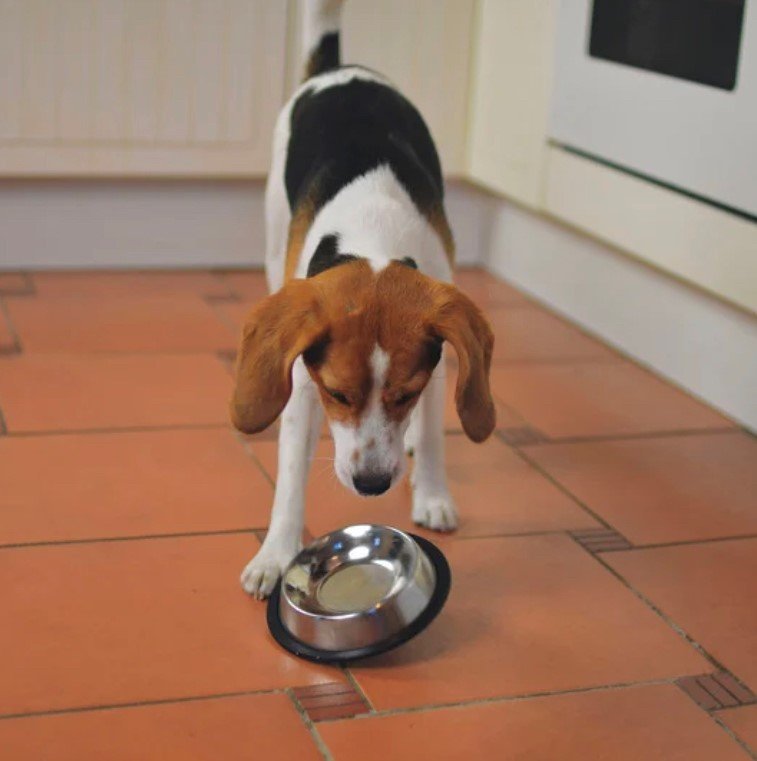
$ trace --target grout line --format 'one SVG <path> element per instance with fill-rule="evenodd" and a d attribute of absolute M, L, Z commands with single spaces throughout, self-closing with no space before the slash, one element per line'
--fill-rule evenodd
<path fill-rule="evenodd" d="M 513 447 L 513 451 L 523 460 L 543 476 L 566 496 L 574 502 L 603 527 L 612 531 L 618 533 L 617 529 L 577 497 L 547 471 L 538 463 L 533 460 L 530 456 L 517 447 Z"/>
<path fill-rule="evenodd" d="M 251 534 L 261 529 L 250 527 L 202 531 L 120 536 L 56 540 L 0 544 L 0 550 L 76 545 L 151 540 L 183 538 Z"/>
<path fill-rule="evenodd" d="M 484 705 L 526 701 L 558 696 L 588 693 L 609 690 L 624 689 L 660 685 L 675 685 L 674 678 L 666 679 L 645 680 L 636 682 L 616 683 L 548 691 L 465 700 L 400 708 L 380 710 L 370 714 L 363 714 L 352 717 L 350 721 L 358 721 L 444 709 L 466 708 Z M 321 723 L 328 723 L 344 719 L 324 719 Z"/>
<path fill-rule="evenodd" d="M 292 688 L 287 688 L 284 692 L 289 698 L 311 736 L 315 744 L 317 749 L 325 761 L 333 761 L 333 757 L 325 743 L 321 737 L 314 722 L 310 718 L 302 705 L 295 695 Z"/>
<path fill-rule="evenodd" d="M 699 539 L 685 540 L 645 544 L 634 544 L 632 550 L 658 549 L 663 548 L 707 544 L 711 543 L 737 541 L 744 539 L 753 539 L 757 538 L 757 533 L 748 533 L 739 535 L 732 535 L 721 537 L 715 537 Z"/>
<path fill-rule="evenodd" d="M 165 348 L 124 350 L 108 349 L 75 350 L 64 347 L 52 350 L 36 350 L 32 349 L 25 352 L 27 356 L 38 358 L 75 359 L 97 360 L 105 358 L 138 358 L 153 359 L 163 357 L 185 357 L 189 356 L 211 358 L 215 357 L 217 352 L 236 349 L 234 336 L 230 336 L 229 343 L 225 346 L 219 344 L 212 348 L 186 349 L 171 349 Z M 225 326 L 221 324 L 220 329 L 225 330 Z M 20 348 L 18 353 L 25 353 Z"/>
<path fill-rule="evenodd" d="M 192 702 L 207 700 L 232 698 L 256 695 L 280 694 L 286 691 L 280 688 L 272 689 L 250 690 L 182 697 L 169 698 L 109 704 L 100 704 L 57 709 L 6 714 L 0 715 L 0 721 L 9 720 L 80 713 L 123 709 Z"/>
<path fill-rule="evenodd" d="M 371 713 L 376 713 L 376 708 L 365 692 L 362 687 L 347 666 L 341 666 L 342 670 L 345 676 L 357 694 L 361 697 L 365 704 L 369 709 Z"/>
<path fill-rule="evenodd" d="M 660 618 L 680 637 L 691 646 L 716 669 L 731 674 L 730 670 L 710 654 L 707 650 L 648 597 L 637 589 L 614 568 L 605 561 L 601 554 L 594 554 L 584 548 L 581 548 L 591 557 L 608 571 L 630 591 L 648 608 Z"/>
<path fill-rule="evenodd" d="M 217 300 L 211 301 L 206 298 L 206 302 L 213 313 L 222 326 L 231 332 L 233 339 L 230 340 L 236 340 L 240 339 L 242 328 L 236 324 L 224 312 L 218 309 L 219 304 L 232 303 L 238 303 L 226 301 L 221 302 Z"/>
<path fill-rule="evenodd" d="M 707 710 L 697 703 L 693 696 L 689 694 L 686 690 L 681 690 L 699 709 L 713 721 L 735 742 L 748 754 L 749 758 L 757 761 L 757 755 L 747 743 L 742 739 L 724 722 L 719 713 L 725 710 L 732 710 L 728 708 L 714 709 L 710 711 Z M 743 706 L 735 706 L 732 708 L 738 708 Z"/>
<path fill-rule="evenodd" d="M 232 429 L 232 432 L 237 440 L 241 443 L 243 449 L 247 455 L 251 458 L 258 469 L 268 483 L 275 489 L 276 483 L 275 478 L 271 477 L 262 464 L 255 453 L 250 441 L 244 438 L 244 435 L 240 432 Z"/>
<path fill-rule="evenodd" d="M 87 435 L 93 435 L 119 433 L 129 433 L 192 430 L 206 430 L 225 429 L 230 430 L 229 424 L 224 422 L 217 423 L 193 423 L 150 426 L 151 425 L 99 428 L 35 430 L 27 431 L 10 431 L 7 436 L 14 438 L 21 438 L 45 436 L 74 435 L 82 434 Z"/>
<path fill-rule="evenodd" d="M 554 357 L 530 358 L 516 358 L 492 360 L 491 369 L 506 369 L 515 366 L 519 367 L 525 365 L 549 366 L 553 365 L 596 364 L 618 364 L 627 361 L 624 357 L 618 356 L 579 356 L 559 355 Z"/>
<path fill-rule="evenodd" d="M 4 320 L 6 324 L 13 343 L 12 344 L 9 351 L 2 353 L 10 355 L 16 355 L 22 353 L 23 349 L 19 334 L 6 305 L 4 298 L 0 297 L 0 319 Z"/>
<path fill-rule="evenodd" d="M 530 531 L 494 533 L 482 535 L 474 535 L 458 536 L 453 532 L 445 532 L 442 536 L 446 537 L 456 542 L 477 541 L 493 539 L 516 538 L 532 537 L 551 536 L 564 536 L 568 534 L 570 530 L 562 529 L 546 529 Z M 434 532 L 433 536 L 437 536 L 439 532 Z"/>
<path fill-rule="evenodd" d="M 635 433 L 587 436 L 557 437 L 549 436 L 542 441 L 513 445 L 519 447 L 534 447 L 554 445 L 609 442 L 618 441 L 627 441 L 687 436 L 732 434 L 741 432 L 739 428 L 724 426 L 715 428 L 668 430 L 652 431 Z"/>
<path fill-rule="evenodd" d="M 36 291 L 36 287 L 30 273 L 22 271 L 21 272 L 15 271 L 17 272 L 10 271 L 12 272 L 0 272 L 0 274 L 17 275 L 21 277 L 24 283 L 21 290 L 0 290 L 0 297 L 20 297 L 33 296 L 37 295 Z"/>
<path fill-rule="evenodd" d="M 737 541 L 743 539 L 757 539 L 757 533 L 752 533 L 699 539 L 643 544 L 632 542 L 602 517 L 565 487 L 538 463 L 533 460 L 527 453 L 522 451 L 519 447 L 515 446 L 513 450 L 574 502 L 608 530 L 625 538 L 629 542 L 629 546 L 625 548 L 614 548 L 608 552 L 625 551 L 630 551 L 705 544 L 718 542 Z M 577 538 L 573 537 L 576 542 L 590 554 L 594 554 L 590 549 L 579 542 Z M 564 532 L 543 532 L 547 533 L 566 533 Z M 586 529 L 578 529 L 582 531 Z"/>

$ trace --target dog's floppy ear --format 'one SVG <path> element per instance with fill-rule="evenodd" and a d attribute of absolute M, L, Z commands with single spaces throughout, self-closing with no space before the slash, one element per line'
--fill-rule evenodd
<path fill-rule="evenodd" d="M 464 430 L 468 437 L 475 442 L 482 442 L 492 433 L 496 424 L 496 413 L 489 385 L 489 374 L 494 341 L 493 333 L 486 319 L 474 303 L 454 286 L 444 285 L 441 290 L 431 328 L 440 337 L 452 344 L 458 357 L 458 374 L 455 395 L 456 408 Z"/>
<path fill-rule="evenodd" d="M 236 385 L 230 406 L 231 418 L 235 427 L 244 433 L 255 433 L 267 428 L 279 416 L 286 404 L 292 391 L 292 366 L 297 357 L 325 335 L 327 328 L 316 290 L 310 280 L 292 280 L 279 291 L 267 297 L 252 310 L 244 326 L 236 369 Z"/>

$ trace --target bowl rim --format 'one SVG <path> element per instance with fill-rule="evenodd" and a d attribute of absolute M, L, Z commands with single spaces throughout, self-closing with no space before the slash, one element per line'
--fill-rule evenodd
<path fill-rule="evenodd" d="M 436 582 L 432 593 L 426 606 L 417 617 L 405 627 L 383 640 L 364 647 L 347 650 L 325 650 L 314 647 L 296 638 L 284 625 L 280 618 L 279 609 L 281 582 L 276 585 L 268 600 L 267 609 L 267 623 L 272 636 L 284 649 L 301 658 L 318 663 L 342 663 L 370 657 L 393 649 L 413 638 L 430 625 L 442 609 L 448 597 L 451 586 L 451 572 L 448 562 L 442 552 L 428 539 L 408 532 L 402 531 L 414 541 L 432 564 L 436 575 Z"/>

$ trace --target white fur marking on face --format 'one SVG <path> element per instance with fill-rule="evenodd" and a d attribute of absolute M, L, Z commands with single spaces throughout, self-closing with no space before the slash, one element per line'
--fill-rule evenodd
<path fill-rule="evenodd" d="M 371 354 L 370 363 L 372 378 L 372 386 L 367 406 L 357 426 L 352 426 L 336 422 L 330 424 L 335 446 L 335 470 L 341 482 L 354 491 L 353 476 L 366 472 L 391 475 L 393 485 L 399 480 L 404 470 L 404 452 L 403 439 L 407 424 L 390 421 L 382 404 L 382 393 L 389 368 L 390 358 L 386 351 L 376 346 Z"/>
<path fill-rule="evenodd" d="M 377 345 L 373 351 L 370 360 L 370 364 L 372 369 L 373 381 L 373 393 L 378 395 L 380 402 L 381 392 L 385 383 L 389 365 L 389 355 Z"/>

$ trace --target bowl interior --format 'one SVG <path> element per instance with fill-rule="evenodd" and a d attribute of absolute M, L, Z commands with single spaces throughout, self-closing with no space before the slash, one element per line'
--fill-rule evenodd
<path fill-rule="evenodd" d="M 413 579 L 419 559 L 419 551 L 412 539 L 402 532 L 389 527 L 373 525 L 360 525 L 348 527 L 324 536 L 303 550 L 295 559 L 282 578 L 282 591 L 289 604 L 305 614 L 329 617 L 343 617 L 377 609 L 399 593 Z"/>

